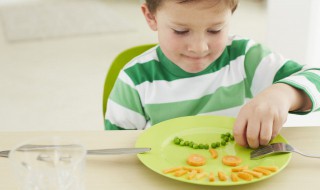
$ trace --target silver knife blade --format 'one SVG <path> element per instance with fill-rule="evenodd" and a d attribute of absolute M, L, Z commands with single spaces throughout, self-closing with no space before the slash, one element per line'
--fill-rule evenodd
<path fill-rule="evenodd" d="M 87 154 L 90 155 L 108 155 L 127 154 L 135 154 L 148 152 L 152 149 L 150 148 L 115 148 L 111 149 L 101 149 L 91 150 L 87 150 Z M 20 151 L 38 151 L 42 152 L 40 151 L 46 148 L 44 147 L 40 147 L 42 148 L 36 147 L 31 147 L 33 148 L 26 149 L 26 148 Z M 0 151 L 0 157 L 8 157 L 10 152 L 10 150 L 6 150 L 4 151 Z M 48 148 L 53 148 L 52 146 Z"/>
<path fill-rule="evenodd" d="M 152 149 L 150 148 L 116 148 L 112 149 L 105 149 L 89 150 L 88 149 L 87 154 L 92 155 L 107 155 L 124 154 L 135 154 L 148 152 Z"/>

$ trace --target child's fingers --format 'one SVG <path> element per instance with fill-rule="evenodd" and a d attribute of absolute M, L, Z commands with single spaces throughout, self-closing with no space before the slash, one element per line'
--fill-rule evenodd
<path fill-rule="evenodd" d="M 279 133 L 281 128 L 282 128 L 282 126 L 285 121 L 283 121 L 279 118 L 275 118 L 273 123 L 273 127 L 271 139 L 275 138 Z"/>
<path fill-rule="evenodd" d="M 260 145 L 267 145 L 270 141 L 272 137 L 273 126 L 273 122 L 274 123 L 272 119 L 266 119 L 261 123 L 260 136 Z"/>
<path fill-rule="evenodd" d="M 238 117 L 235 122 L 233 129 L 233 132 L 234 138 L 237 144 L 241 145 L 239 146 L 244 146 L 244 147 L 248 146 L 246 138 L 246 132 L 247 120 L 242 118 L 243 117 Z"/>
<path fill-rule="evenodd" d="M 248 145 L 252 148 L 258 148 L 259 146 L 260 141 L 259 140 L 260 137 L 259 137 L 261 125 L 259 118 L 255 117 L 251 118 L 250 118 L 247 125 L 247 129 L 246 133 L 247 141 Z"/>

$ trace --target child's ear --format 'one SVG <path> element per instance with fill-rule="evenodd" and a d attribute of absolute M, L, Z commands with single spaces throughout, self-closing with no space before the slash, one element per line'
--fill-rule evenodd
<path fill-rule="evenodd" d="M 141 9 L 144 16 L 149 26 L 153 31 L 157 31 L 157 22 L 155 17 L 156 16 L 152 14 L 146 4 L 147 3 L 145 3 L 141 5 Z"/>

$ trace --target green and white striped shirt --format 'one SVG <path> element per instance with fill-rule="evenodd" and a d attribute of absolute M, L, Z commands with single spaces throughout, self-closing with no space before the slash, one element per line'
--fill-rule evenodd
<path fill-rule="evenodd" d="M 106 129 L 145 129 L 150 126 L 165 120 L 183 116 L 200 115 L 220 115 L 236 117 L 241 107 L 256 95 L 263 90 L 274 83 L 286 83 L 302 90 L 308 94 L 313 104 L 312 109 L 307 112 L 295 112 L 298 114 L 303 114 L 320 109 L 320 68 L 308 68 L 293 61 L 286 59 L 280 55 L 272 52 L 254 41 L 236 36 L 230 36 L 227 46 L 220 57 L 204 70 L 198 73 L 189 73 L 183 70 L 173 63 L 164 55 L 159 46 L 154 47 L 133 59 L 124 67 L 120 73 L 108 100 L 106 116 Z"/>

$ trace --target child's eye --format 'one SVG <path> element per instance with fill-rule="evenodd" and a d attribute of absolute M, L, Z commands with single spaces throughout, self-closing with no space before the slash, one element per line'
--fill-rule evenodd
<path fill-rule="evenodd" d="M 209 30 L 206 32 L 213 34 L 217 34 L 221 32 L 221 30 Z"/>
<path fill-rule="evenodd" d="M 179 35 L 183 35 L 188 33 L 190 31 L 186 30 L 182 31 L 176 30 L 173 29 L 174 33 Z"/>

